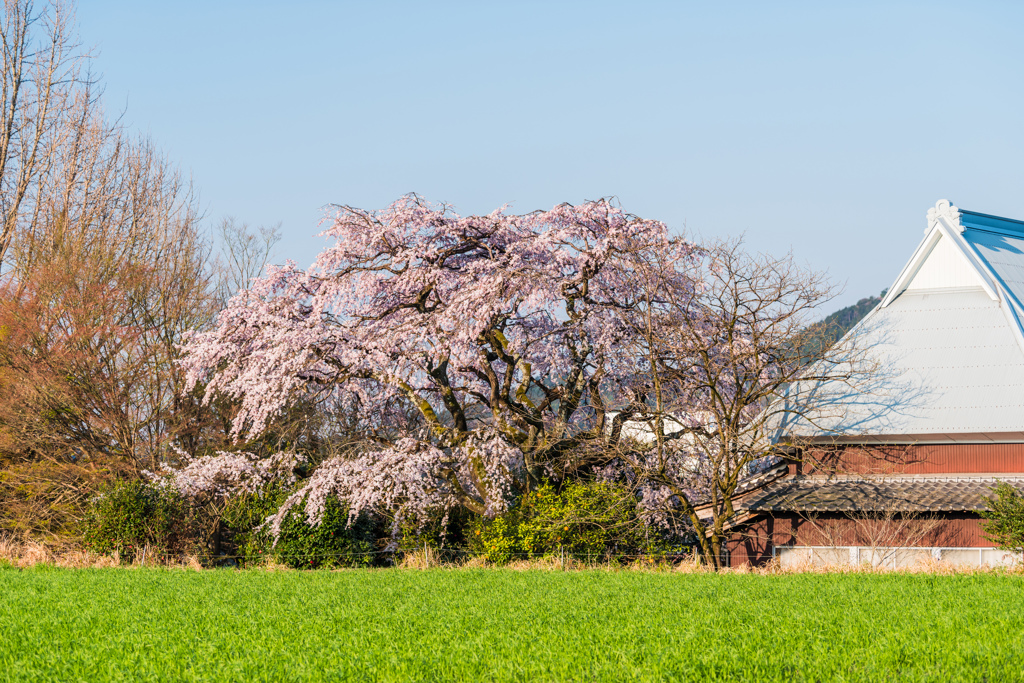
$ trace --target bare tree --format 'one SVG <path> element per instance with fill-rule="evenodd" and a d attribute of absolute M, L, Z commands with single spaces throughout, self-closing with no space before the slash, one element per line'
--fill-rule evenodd
<path fill-rule="evenodd" d="M 61 1 L 37 3 L 32 0 L 6 0 L 0 30 L 3 70 L 0 80 L 0 234 L 0 263 L 3 263 L 17 231 L 38 224 L 40 217 L 40 203 L 52 178 L 55 162 L 61 155 L 61 150 L 73 142 L 76 126 L 91 109 L 93 98 L 85 66 L 88 56 L 80 50 L 74 30 L 74 7 Z"/>
<path fill-rule="evenodd" d="M 53 192 L 40 198 L 41 213 L 47 217 L 46 230 L 25 228 L 16 233 L 0 302 L 0 311 L 10 332 L 1 353 L 10 383 L 22 386 L 21 406 L 34 410 L 0 409 L 0 423 L 18 431 L 23 447 L 51 452 L 55 449 L 110 453 L 141 463 L 149 459 L 170 435 L 175 412 L 182 407 L 182 385 L 174 361 L 185 332 L 208 322 L 215 311 L 208 268 L 209 246 L 199 227 L 196 205 L 190 186 L 145 140 L 135 142 L 97 117 L 83 124 L 78 144 L 64 152 L 54 165 L 62 171 Z M 53 381 L 41 381 L 47 373 Z"/>
<path fill-rule="evenodd" d="M 275 247 L 281 240 L 281 225 L 251 227 L 245 222 L 240 223 L 232 217 L 225 217 L 218 226 L 217 231 L 221 247 L 219 266 L 218 296 L 223 305 L 232 296 L 239 291 L 248 287 L 252 280 L 262 274 L 265 268 L 273 257 Z"/>
<path fill-rule="evenodd" d="M 26 515 L 11 523 L 35 532 L 58 529 L 79 514 L 96 482 L 118 473 L 128 474 L 153 464 L 166 444 L 199 429 L 209 441 L 218 433 L 216 417 L 194 397 L 183 394 L 182 375 L 177 366 L 178 348 L 188 330 L 207 325 L 216 311 L 209 243 L 200 227 L 200 218 L 190 183 L 145 140 L 134 140 L 95 111 L 80 121 L 65 145 L 51 151 L 51 181 L 35 199 L 38 220 L 18 225 L 8 252 L 7 270 L 0 279 L 0 505 Z M 22 500 L 24 491 L 35 491 L 32 501 Z"/>
<path fill-rule="evenodd" d="M 826 515 L 812 513 L 802 516 L 813 531 L 814 544 L 828 548 L 832 557 L 824 556 L 825 564 L 850 562 L 854 557 L 841 551 L 851 547 L 855 549 L 857 562 L 894 568 L 905 565 L 930 547 L 955 544 L 950 531 L 944 530 L 943 519 L 934 513 L 909 510 L 899 500 L 878 501 L 872 510 Z"/>
<path fill-rule="evenodd" d="M 713 243 L 683 262 L 668 263 L 669 255 L 632 263 L 630 279 L 638 301 L 622 318 L 632 328 L 623 337 L 632 341 L 646 365 L 637 379 L 636 398 L 615 417 L 627 437 L 607 456 L 618 461 L 647 492 L 648 502 L 664 516 L 680 515 L 691 524 L 704 560 L 719 568 L 730 525 L 737 513 L 734 500 L 745 479 L 773 462 L 779 451 L 780 426 L 798 419 L 816 420 L 821 413 L 838 409 L 825 394 L 808 389 L 827 383 L 849 386 L 871 371 L 852 344 L 829 346 L 814 342 L 819 332 L 808 327 L 822 306 L 837 293 L 824 274 L 798 267 L 791 255 L 779 258 L 746 253 L 738 240 Z M 695 287 L 670 287 L 663 273 L 667 267 L 688 269 Z"/>

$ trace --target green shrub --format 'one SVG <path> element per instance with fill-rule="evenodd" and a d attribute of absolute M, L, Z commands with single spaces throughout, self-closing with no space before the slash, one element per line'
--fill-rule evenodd
<path fill-rule="evenodd" d="M 669 548 L 659 533 L 641 521 L 634 494 L 626 486 L 604 482 L 570 482 L 559 491 L 548 483 L 523 496 L 511 510 L 490 520 L 480 519 L 471 535 L 475 546 L 489 561 L 501 564 L 513 559 L 563 554 L 576 559 L 590 561 L 626 560 L 639 555 L 664 554 Z"/>
<path fill-rule="evenodd" d="M 1005 482 L 999 482 L 994 489 L 995 496 L 986 499 L 990 509 L 982 512 L 983 522 L 983 530 L 987 538 L 1002 550 L 1017 552 L 1024 550 L 1024 498 L 1018 489 Z"/>
<path fill-rule="evenodd" d="M 479 524 L 479 516 L 460 507 L 455 507 L 446 512 L 438 511 L 426 519 L 416 518 L 406 518 L 400 526 L 396 541 L 397 545 L 396 550 L 399 555 L 410 552 L 419 552 L 426 546 L 430 548 L 432 556 L 445 561 L 457 561 L 465 558 L 471 533 Z"/>
<path fill-rule="evenodd" d="M 281 534 L 272 550 L 274 557 L 280 562 L 294 568 L 364 567 L 379 564 L 381 559 L 376 543 L 379 532 L 379 524 L 368 515 L 362 514 L 348 526 L 348 508 L 333 498 L 328 498 L 320 525 L 312 526 L 306 522 L 303 510 L 300 505 L 290 511 L 281 528 Z"/>
<path fill-rule="evenodd" d="M 275 512 L 287 496 L 288 492 L 275 485 L 270 485 L 257 494 L 244 494 L 228 500 L 221 515 L 222 529 L 222 548 L 242 565 L 261 563 L 268 556 L 272 540 L 263 528 L 265 520 Z"/>
<path fill-rule="evenodd" d="M 147 546 L 153 554 L 161 553 L 180 554 L 193 550 L 195 533 L 194 522 L 187 502 L 178 494 L 170 490 L 158 488 L 140 481 L 119 480 L 112 483 L 98 496 L 92 500 L 85 523 L 84 542 L 93 551 L 106 554 L 117 551 L 122 559 L 130 562 Z"/>
<path fill-rule="evenodd" d="M 360 515 L 348 526 L 348 508 L 334 498 L 328 498 L 321 523 L 315 526 L 307 524 L 301 503 L 290 510 L 281 527 L 281 533 L 276 543 L 264 527 L 265 519 L 276 511 L 289 495 L 291 491 L 272 487 L 261 494 L 235 498 L 226 508 L 223 519 L 242 563 L 251 564 L 269 558 L 293 568 L 302 569 L 375 566 L 382 563 L 384 557 L 379 551 L 377 540 L 382 534 L 382 526 L 379 521 L 366 514 Z"/>

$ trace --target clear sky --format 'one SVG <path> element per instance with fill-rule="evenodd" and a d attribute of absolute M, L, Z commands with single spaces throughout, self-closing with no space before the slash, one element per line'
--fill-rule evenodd
<path fill-rule="evenodd" d="M 626 209 L 695 235 L 745 235 L 750 248 L 778 253 L 791 249 L 801 261 L 828 271 L 847 287 L 836 307 L 888 287 L 922 236 L 926 210 L 942 197 L 971 210 L 1024 219 L 1024 3 L 858 2 L 854 3 L 510 2 L 161 2 L 85 0 L 79 6 L 82 40 L 98 52 L 94 67 L 104 78 L 106 107 L 145 134 L 194 177 L 210 224 L 227 215 L 256 224 L 282 223 L 285 238 L 277 256 L 308 265 L 324 242 L 314 236 L 323 206 L 334 202 L 377 209 L 409 191 L 454 204 L 461 213 L 487 212 L 509 201 L 518 212 L 615 194 Z"/>

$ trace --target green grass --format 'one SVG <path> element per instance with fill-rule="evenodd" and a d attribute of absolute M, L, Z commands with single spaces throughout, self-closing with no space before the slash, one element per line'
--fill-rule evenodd
<path fill-rule="evenodd" d="M 0 680 L 152 680 L 553 681 L 740 680 L 763 681 L 861 681 L 870 680 L 1003 681 L 1024 680 L 1024 578 L 1018 575 L 701 575 L 625 572 L 521 572 L 490 570 L 295 572 L 230 571 L 5 569 L 0 569 Z"/>

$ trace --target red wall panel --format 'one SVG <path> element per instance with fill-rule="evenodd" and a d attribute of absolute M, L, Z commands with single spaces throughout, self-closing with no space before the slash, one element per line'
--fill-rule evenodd
<path fill-rule="evenodd" d="M 895 516 L 863 517 L 835 514 L 802 517 L 795 515 L 775 519 L 770 545 L 813 545 L 909 547 L 994 547 L 983 536 L 980 517 L 966 513 L 937 513 L 933 515 L 925 514 L 909 518 L 900 518 Z"/>
<path fill-rule="evenodd" d="M 833 449 L 809 449 L 799 463 L 794 463 L 791 469 L 802 474 L 823 473 L 912 474 L 960 473 L 968 474 L 997 473 L 1024 473 L 1024 443 L 1009 444 L 945 444 L 898 446 L 850 446 Z"/>
<path fill-rule="evenodd" d="M 732 537 L 726 546 L 730 552 L 730 566 L 755 565 L 763 564 L 771 559 L 773 547 L 786 545 L 819 546 L 934 547 L 990 548 L 995 546 L 984 537 L 980 517 L 967 513 L 938 513 L 904 520 L 896 519 L 867 519 L 838 514 L 804 517 L 795 514 L 761 518 L 746 526 Z"/>

